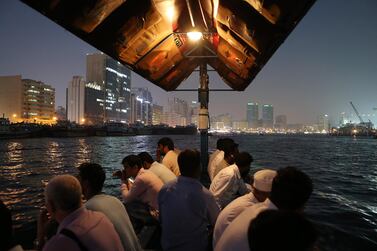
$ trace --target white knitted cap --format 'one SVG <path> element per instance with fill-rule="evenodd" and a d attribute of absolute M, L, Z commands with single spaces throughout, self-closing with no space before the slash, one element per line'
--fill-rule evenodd
<path fill-rule="evenodd" d="M 272 182 L 277 173 L 276 171 L 268 169 L 264 169 L 255 173 L 254 176 L 253 187 L 260 191 L 265 192 L 270 192 L 271 190 Z"/>

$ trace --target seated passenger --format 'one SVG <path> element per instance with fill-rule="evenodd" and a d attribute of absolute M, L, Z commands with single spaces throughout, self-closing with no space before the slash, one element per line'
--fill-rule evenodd
<path fill-rule="evenodd" d="M 156 225 L 156 215 L 158 211 L 158 194 L 164 183 L 152 172 L 143 168 L 140 158 L 135 155 L 129 155 L 123 159 L 122 163 L 124 167 L 122 178 L 122 182 L 121 189 L 122 197 L 134 228 L 135 232 L 138 234 L 144 225 L 149 224 Z M 130 178 L 134 178 L 133 182 Z"/>
<path fill-rule="evenodd" d="M 210 243 L 209 238 L 211 231 L 208 227 L 213 227 L 219 213 L 219 209 L 213 196 L 199 181 L 201 173 L 200 160 L 200 156 L 199 152 L 191 150 L 185 150 L 179 154 L 178 161 L 181 174 L 177 179 L 164 185 L 159 195 L 160 220 L 162 228 L 162 234 L 161 243 L 163 250 L 168 251 L 172 250 L 189 251 L 204 251 L 208 249 Z"/>
<path fill-rule="evenodd" d="M 252 191 L 249 193 L 234 200 L 221 211 L 215 225 L 214 231 L 213 242 L 213 246 L 216 246 L 217 242 L 226 228 L 242 211 L 251 206 L 257 203 L 262 202 L 269 196 L 271 190 L 272 180 L 276 175 L 276 171 L 267 169 L 262 170 L 258 171 L 254 174 L 253 178 Z"/>
<path fill-rule="evenodd" d="M 135 251 L 142 250 L 133 228 L 126 210 L 122 202 L 118 198 L 102 193 L 103 186 L 106 176 L 104 171 L 101 165 L 93 163 L 83 163 L 78 167 L 79 173 L 78 179 L 80 181 L 84 197 L 87 201 L 84 206 L 90 210 L 102 212 L 110 220 L 118 234 L 122 243 L 124 250 L 130 250 Z"/>
<path fill-rule="evenodd" d="M 0 250 L 9 251 L 23 251 L 22 247 L 16 243 L 16 242 L 13 235 L 13 226 L 11 213 L 10 211 L 0 199 L 0 236 L 1 234 L 0 243 Z"/>
<path fill-rule="evenodd" d="M 235 156 L 239 153 L 238 150 L 238 144 L 235 143 L 232 139 L 228 138 L 224 138 L 221 143 L 222 143 L 223 150 L 224 154 L 219 153 L 219 155 L 214 159 L 213 163 L 210 163 L 214 166 L 210 168 L 214 170 L 210 172 L 213 172 L 211 182 L 221 170 L 233 164 L 234 164 Z"/>
<path fill-rule="evenodd" d="M 241 251 L 245 250 L 249 250 L 247 231 L 249 226 L 249 222 L 257 216 L 261 212 L 268 209 L 290 211 L 294 211 L 299 212 L 303 210 L 305 204 L 312 193 L 313 187 L 311 179 L 303 172 L 293 167 L 287 167 L 278 170 L 277 174 L 273 180 L 270 196 L 264 202 L 256 204 L 244 210 L 238 217 L 234 219 L 226 229 L 215 246 L 215 251 L 224 251 L 237 250 Z"/>
<path fill-rule="evenodd" d="M 181 175 L 180 174 L 180 173 L 177 160 L 178 155 L 174 150 L 174 145 L 173 141 L 169 138 L 167 137 L 163 137 L 165 138 L 162 138 L 158 141 L 156 155 L 157 153 L 157 161 L 160 162 L 170 170 L 177 176 Z M 162 162 L 161 160 L 162 157 Z"/>
<path fill-rule="evenodd" d="M 53 178 L 47 185 L 45 194 L 46 198 L 46 206 L 49 213 L 59 223 L 59 227 L 56 235 L 49 240 L 45 245 L 43 251 L 69 251 L 96 250 L 106 251 L 111 250 L 123 250 L 120 239 L 113 225 L 103 213 L 91 211 L 82 206 L 81 195 L 82 197 L 81 187 L 79 181 L 74 177 L 70 175 L 61 175 Z"/>
<path fill-rule="evenodd" d="M 215 177 L 213 181 L 210 186 L 210 190 L 214 196 L 220 208 L 225 208 L 230 202 L 236 198 L 249 192 L 249 190 L 246 185 L 243 179 L 245 177 L 248 175 L 250 169 L 250 165 L 253 160 L 251 154 L 244 152 L 237 154 L 235 161 L 235 164 L 229 166 L 220 171 Z"/>
<path fill-rule="evenodd" d="M 255 219 L 251 221 L 248 231 L 248 238 L 249 246 L 251 251 L 275 251 L 279 250 L 300 251 L 313 251 L 317 237 L 317 233 L 312 223 L 301 215 L 294 212 L 274 210 L 267 210 L 260 213 Z"/>
<path fill-rule="evenodd" d="M 216 150 L 211 154 L 209 158 L 207 171 L 210 179 L 212 181 L 214 177 L 214 175 L 215 167 L 222 161 L 224 157 L 223 144 L 224 138 L 221 138 L 217 140 Z"/>
<path fill-rule="evenodd" d="M 177 178 L 175 174 L 173 172 L 163 165 L 153 160 L 152 156 L 148 153 L 147 152 L 143 152 L 137 155 L 142 160 L 143 168 L 152 172 L 158 177 L 161 179 L 164 184 L 168 182 Z"/>

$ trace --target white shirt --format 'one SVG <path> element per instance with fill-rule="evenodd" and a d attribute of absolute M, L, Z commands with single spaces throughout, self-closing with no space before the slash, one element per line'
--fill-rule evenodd
<path fill-rule="evenodd" d="M 220 169 L 216 167 L 220 164 L 219 163 L 224 159 L 224 151 L 218 150 L 215 151 L 215 152 L 211 154 L 209 161 L 208 168 L 208 172 L 210 180 L 212 181 L 215 176 L 215 171 L 217 175 L 216 169 Z"/>
<path fill-rule="evenodd" d="M 215 247 L 218 241 L 229 224 L 247 208 L 254 205 L 255 204 L 260 202 L 257 200 L 252 192 L 249 193 L 236 199 L 229 204 L 222 210 L 217 219 L 213 235 L 213 247 Z"/>
<path fill-rule="evenodd" d="M 171 150 L 167 152 L 162 161 L 162 164 L 172 171 L 176 176 L 179 176 L 180 174 L 180 172 L 177 160 L 178 156 L 178 154 L 173 150 Z"/>
<path fill-rule="evenodd" d="M 220 211 L 212 194 L 197 180 L 189 177 L 179 176 L 177 179 L 164 185 L 159 194 L 160 221 L 162 229 L 161 244 L 164 251 L 170 251 L 174 250 L 185 251 L 206 251 L 208 246 L 208 225 L 214 226 L 218 215 Z"/>
<path fill-rule="evenodd" d="M 138 239 L 135 233 L 128 215 L 127 211 L 122 202 L 118 199 L 116 197 L 104 194 L 98 194 L 89 199 L 85 204 L 86 208 L 93 211 L 97 211 L 101 212 L 107 216 L 107 217 L 114 226 L 115 229 L 119 236 L 125 251 L 138 251 L 142 250 Z"/>
<path fill-rule="evenodd" d="M 159 164 L 156 160 L 155 162 L 153 162 L 148 170 L 149 170 L 155 174 L 155 175 L 161 179 L 164 184 L 168 182 L 177 178 L 175 174 L 165 166 L 160 163 Z"/>
<path fill-rule="evenodd" d="M 128 191 L 127 185 L 123 183 L 121 186 L 121 191 L 124 204 L 125 203 L 136 201 L 140 201 L 148 205 L 152 208 L 158 210 L 158 202 L 157 200 L 159 191 L 163 185 L 162 181 L 153 173 L 151 171 L 141 168 L 139 171 L 131 188 Z"/>
<path fill-rule="evenodd" d="M 236 163 L 225 168 L 218 173 L 215 177 L 210 186 L 210 190 L 214 196 L 220 208 L 224 208 L 233 200 L 239 196 L 245 194 L 250 191 L 247 188 L 245 183 L 241 177 L 239 170 Z"/>
<path fill-rule="evenodd" d="M 256 204 L 246 209 L 236 218 L 233 221 L 225 230 L 223 234 L 217 243 L 214 249 L 216 251 L 235 251 L 233 250 L 242 251 L 248 251 L 250 250 L 248 242 L 248 230 L 251 220 L 253 219 L 261 212 L 268 209 L 277 210 L 277 208 L 268 198 L 264 202 Z"/>

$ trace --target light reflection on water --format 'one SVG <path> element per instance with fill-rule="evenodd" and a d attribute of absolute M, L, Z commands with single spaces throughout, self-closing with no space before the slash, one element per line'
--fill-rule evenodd
<path fill-rule="evenodd" d="M 234 138 L 239 144 L 240 150 L 250 152 L 256 161 L 251 165 L 255 168 L 267 167 L 275 169 L 289 165 L 298 166 L 312 177 L 315 187 L 315 191 L 308 204 L 306 211 L 309 217 L 317 222 L 322 233 L 321 242 L 321 250 L 377 250 L 377 154 L 375 150 L 377 146 L 377 140 L 341 138 L 286 136 L 243 136 Z M 121 160 L 127 155 L 146 151 L 154 155 L 157 142 L 160 136 L 136 136 L 129 137 L 58 138 L 28 139 L 18 140 L 0 141 L 0 197 L 6 204 L 12 208 L 13 214 L 18 231 L 24 230 L 33 231 L 38 210 L 44 203 L 43 191 L 44 187 L 43 181 L 48 180 L 55 175 L 66 173 L 77 174 L 77 165 L 89 161 L 99 163 L 104 167 L 108 178 L 104 187 L 105 192 L 119 196 L 119 180 L 111 178 L 111 174 L 116 170 L 121 168 Z M 198 136 L 172 136 L 175 143 L 180 149 L 191 148 L 200 149 Z M 217 138 L 211 137 L 208 145 L 212 151 L 215 147 Z"/>

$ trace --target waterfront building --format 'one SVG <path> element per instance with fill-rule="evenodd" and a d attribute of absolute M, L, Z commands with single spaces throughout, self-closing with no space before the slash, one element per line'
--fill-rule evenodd
<path fill-rule="evenodd" d="M 273 112 L 273 106 L 269 104 L 264 104 L 262 107 L 262 115 L 263 127 L 266 128 L 273 128 L 273 117 L 274 119 Z"/>
<path fill-rule="evenodd" d="M 248 128 L 248 122 L 246 121 L 233 121 L 232 126 L 233 130 L 235 130 L 246 131 Z"/>
<path fill-rule="evenodd" d="M 44 123 L 48 124 L 52 123 L 56 120 L 55 115 L 55 89 L 49 85 L 42 82 L 30 79 L 22 79 L 23 85 L 23 111 L 22 118 L 29 122 Z"/>
<path fill-rule="evenodd" d="M 67 90 L 67 118 L 70 122 L 74 122 L 78 124 L 84 124 L 85 122 L 85 86 L 86 84 L 82 76 L 73 76 L 72 80 L 69 82 Z"/>
<path fill-rule="evenodd" d="M 172 127 L 179 126 L 186 126 L 187 124 L 186 118 L 184 117 L 180 114 L 173 112 L 164 112 L 162 116 L 162 123 L 168 125 Z"/>
<path fill-rule="evenodd" d="M 115 60 L 102 53 L 87 54 L 87 63 L 85 99 L 85 120 L 89 123 L 94 124 L 106 122 L 117 122 L 130 123 L 130 110 L 131 80 L 131 73 L 129 69 Z"/>
<path fill-rule="evenodd" d="M 67 115 L 66 108 L 62 106 L 58 106 L 56 110 L 56 117 L 58 121 L 63 121 L 67 120 Z"/>
<path fill-rule="evenodd" d="M 185 126 L 189 124 L 191 119 L 190 108 L 187 102 L 187 101 L 174 97 L 172 98 L 168 98 L 168 108 L 167 113 L 171 113 L 172 115 L 173 116 L 168 116 L 170 120 L 171 117 L 172 119 L 170 122 L 176 123 L 173 121 L 177 121 L 179 123 L 176 125 L 180 125 Z"/>
<path fill-rule="evenodd" d="M 198 128 L 198 123 L 199 116 L 198 116 L 200 108 L 200 103 L 196 101 L 191 101 L 190 110 L 190 124 L 196 125 Z"/>
<path fill-rule="evenodd" d="M 248 127 L 250 128 L 254 128 L 254 129 L 258 127 L 259 113 L 259 104 L 255 102 L 250 102 L 248 103 L 247 104 L 247 112 L 246 119 L 247 117 Z"/>
<path fill-rule="evenodd" d="M 131 100 L 132 101 L 131 106 L 131 123 L 141 123 L 147 125 L 152 125 L 152 117 L 153 113 L 152 108 L 152 100 L 153 102 L 152 96 L 148 88 L 133 88 L 131 92 L 132 97 Z"/>
<path fill-rule="evenodd" d="M 15 76 L 6 76 L 0 77 L 0 112 L 4 117 L 8 117 L 11 122 L 19 122 L 23 121 L 28 122 L 43 123 L 48 124 L 55 123 L 55 89 L 49 85 L 42 82 L 30 79 L 22 79 L 21 75 L 17 75 Z"/>
<path fill-rule="evenodd" d="M 0 79 L 0 117 L 9 118 L 11 122 L 15 122 L 19 121 L 22 117 L 23 113 L 22 109 L 23 99 L 23 85 L 21 75 L 14 76 L 1 76 Z"/>
<path fill-rule="evenodd" d="M 286 129 L 287 127 L 287 116 L 285 115 L 279 115 L 275 117 L 275 128 L 278 129 Z"/>
<path fill-rule="evenodd" d="M 157 105 L 158 104 L 153 104 L 152 107 L 152 125 L 157 125 L 162 124 L 163 114 L 163 106 Z"/>
<path fill-rule="evenodd" d="M 322 115 L 321 115 L 317 117 L 317 119 L 318 131 L 321 132 L 325 133 L 329 132 L 330 125 L 329 122 L 329 116 L 326 114 Z"/>
<path fill-rule="evenodd" d="M 211 117 L 211 128 L 214 129 L 230 129 L 232 126 L 232 119 L 230 114 L 228 113 L 224 114 L 222 114 L 215 116 Z"/>

